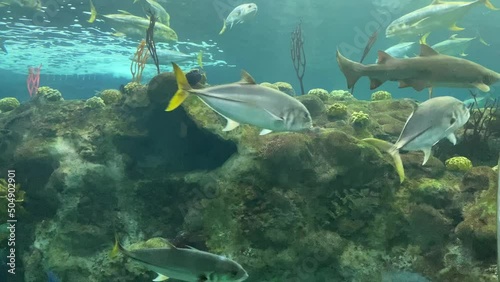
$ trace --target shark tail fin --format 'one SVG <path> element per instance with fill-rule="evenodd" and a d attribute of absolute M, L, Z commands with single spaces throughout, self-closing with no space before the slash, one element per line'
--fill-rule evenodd
<path fill-rule="evenodd" d="M 97 15 L 97 11 L 94 5 L 92 0 L 89 0 L 90 4 L 90 9 L 91 15 L 88 21 L 89 23 L 93 23 L 96 19 Z"/>
<path fill-rule="evenodd" d="M 219 31 L 219 35 L 222 35 L 225 31 L 227 27 L 226 26 L 226 21 L 224 21 L 223 24 L 223 26 L 220 32 Z"/>
<path fill-rule="evenodd" d="M 400 183 L 402 183 L 405 179 L 405 174 L 403 164 L 400 156 L 399 151 L 395 146 L 395 145 L 389 142 L 382 140 L 374 138 L 364 138 L 366 139 L 361 139 L 364 141 L 371 145 L 372 145 L 379 149 L 388 153 L 392 156 L 395 165 L 396 171 L 400 179 Z"/>
<path fill-rule="evenodd" d="M 363 69 L 366 67 L 360 63 L 355 62 L 350 60 L 346 58 L 337 50 L 337 62 L 339 66 L 347 81 L 348 90 L 349 89 L 353 88 L 355 84 L 363 74 Z"/>
<path fill-rule="evenodd" d="M 177 91 L 170 101 L 168 106 L 165 111 L 172 111 L 174 110 L 182 104 L 189 95 L 189 91 L 192 90 L 192 89 L 185 75 L 177 64 L 173 63 L 172 63 L 178 87 Z"/>
<path fill-rule="evenodd" d="M 493 5 L 490 1 L 491 0 L 478 0 L 481 2 L 489 9 L 492 10 L 500 10 L 494 6 Z"/>

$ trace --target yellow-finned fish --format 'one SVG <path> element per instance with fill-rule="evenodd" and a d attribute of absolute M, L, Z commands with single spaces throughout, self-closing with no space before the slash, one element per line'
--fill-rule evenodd
<path fill-rule="evenodd" d="M 465 38 L 461 38 L 457 37 L 457 34 L 453 34 L 447 39 L 431 46 L 432 49 L 441 54 L 452 56 L 462 56 L 464 57 L 468 55 L 465 52 L 467 48 L 471 45 L 472 41 L 478 38 L 481 43 L 489 47 L 489 44 L 484 41 L 481 37 Z M 423 44 L 427 44 L 426 40 L 428 35 L 428 33 L 421 38 L 420 43 Z"/>
<path fill-rule="evenodd" d="M 106 18 L 109 25 L 117 31 L 116 36 L 128 36 L 134 38 L 142 39 L 146 33 L 150 23 L 150 19 L 132 15 L 132 14 L 122 10 L 118 10 L 121 14 L 114 14 L 102 15 L 102 17 Z M 154 30 L 155 40 L 158 42 L 177 42 L 178 37 L 175 31 L 169 27 L 159 22 L 156 22 Z M 90 23 L 94 22 L 98 15 L 94 5 L 93 6 L 92 0 L 90 0 L 91 10 L 91 15 L 88 21 Z"/>
<path fill-rule="evenodd" d="M 248 124 L 256 126 L 262 129 L 260 135 L 268 134 L 273 131 L 303 131 L 312 129 L 312 122 L 310 113 L 304 105 L 296 99 L 280 91 L 257 84 L 249 74 L 243 71 L 241 80 L 239 82 L 209 87 L 201 89 L 193 89 L 189 84 L 186 77 L 180 68 L 174 63 L 172 63 L 179 90 L 175 94 L 170 101 L 166 111 L 172 111 L 182 104 L 185 99 L 191 94 L 196 96 L 200 99 L 208 106 L 227 120 L 227 124 L 223 131 L 230 131 L 236 128 L 241 124 Z"/>
<path fill-rule="evenodd" d="M 191 282 L 200 282 L 217 281 L 224 282 L 242 282 L 248 278 L 248 274 L 239 263 L 228 258 L 222 256 L 192 248 L 178 248 L 166 241 L 166 247 L 160 248 L 145 248 L 130 250 L 125 249 L 119 242 L 118 236 L 115 236 L 115 245 L 111 253 L 111 257 L 115 257 L 120 252 L 148 269 L 157 273 L 159 276 L 152 281 L 164 281 L 170 278 L 182 281 Z"/>
<path fill-rule="evenodd" d="M 229 25 L 230 30 L 232 28 L 234 24 L 244 23 L 247 20 L 251 18 L 256 14 L 258 9 L 256 4 L 254 3 L 245 3 L 247 4 L 242 4 L 236 7 L 227 17 L 224 21 L 223 27 L 220 32 L 219 34 L 223 34 L 225 31 L 228 25 Z"/>
<path fill-rule="evenodd" d="M 471 2 L 445 2 L 441 0 L 434 0 L 430 5 L 414 11 L 403 16 L 393 21 L 386 29 L 386 36 L 387 38 L 396 36 L 404 38 L 419 36 L 429 33 L 437 29 L 444 28 L 448 28 L 454 31 L 459 31 L 464 29 L 457 26 L 456 22 L 460 19 L 472 8 L 481 4 L 492 10 L 499 10 L 488 0 L 478 0 Z"/>
<path fill-rule="evenodd" d="M 197 55 L 197 62 L 201 69 L 202 68 L 203 70 L 203 62 L 202 60 L 203 56 L 203 52 L 201 49 Z"/>
<path fill-rule="evenodd" d="M 362 140 L 377 147 L 381 150 L 388 152 L 393 158 L 401 182 L 404 182 L 405 177 L 403 164 L 399 154 L 399 150 L 414 151 L 423 151 L 424 155 L 423 166 L 427 162 L 432 153 L 431 149 L 436 143 L 445 138 L 455 145 L 457 141 L 456 137 L 454 133 L 466 123 L 470 117 L 470 112 L 463 102 L 451 96 L 444 96 L 430 99 L 418 105 L 414 112 L 409 116 L 401 133 L 395 144 L 375 138 L 367 138 Z"/>

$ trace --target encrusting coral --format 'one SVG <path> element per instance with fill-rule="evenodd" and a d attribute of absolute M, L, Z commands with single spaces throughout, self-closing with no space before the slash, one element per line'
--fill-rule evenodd
<path fill-rule="evenodd" d="M 462 172 L 470 170 L 473 166 L 471 161 L 467 158 L 462 156 L 457 156 L 459 157 L 453 157 L 445 161 L 445 165 L 448 170 L 453 171 L 460 171 Z"/>
<path fill-rule="evenodd" d="M 385 91 L 384 91 L 380 90 L 382 91 L 377 91 L 373 93 L 372 92 L 371 99 L 373 101 L 388 100 L 392 99 L 392 96 L 389 92 Z"/>
<path fill-rule="evenodd" d="M 13 110 L 18 107 L 19 107 L 20 103 L 15 97 L 8 97 L 0 99 L 0 113 L 4 112 L 8 112 Z"/>

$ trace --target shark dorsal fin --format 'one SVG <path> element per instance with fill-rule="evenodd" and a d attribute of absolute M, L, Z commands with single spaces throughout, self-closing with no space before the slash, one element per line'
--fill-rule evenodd
<path fill-rule="evenodd" d="M 377 64 L 383 64 L 387 63 L 387 61 L 394 59 L 394 58 L 387 53 L 383 51 L 378 51 L 378 57 Z"/>
<path fill-rule="evenodd" d="M 242 70 L 241 75 L 241 80 L 238 82 L 241 84 L 256 84 L 256 83 L 252 76 L 244 70 Z"/>
<path fill-rule="evenodd" d="M 421 49 L 420 50 L 420 55 L 421 57 L 430 56 L 439 55 L 439 53 L 437 52 L 429 46 L 424 44 L 420 44 Z"/>

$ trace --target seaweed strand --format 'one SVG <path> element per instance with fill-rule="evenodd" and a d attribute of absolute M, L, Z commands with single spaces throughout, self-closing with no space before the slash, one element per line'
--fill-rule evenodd
<path fill-rule="evenodd" d="M 303 83 L 303 78 L 305 73 L 306 65 L 306 58 L 304 48 L 304 40 L 302 36 L 302 27 L 301 29 L 302 20 L 300 20 L 296 28 L 291 35 L 291 57 L 297 77 L 299 81 L 301 89 L 301 94 L 305 94 Z"/>

